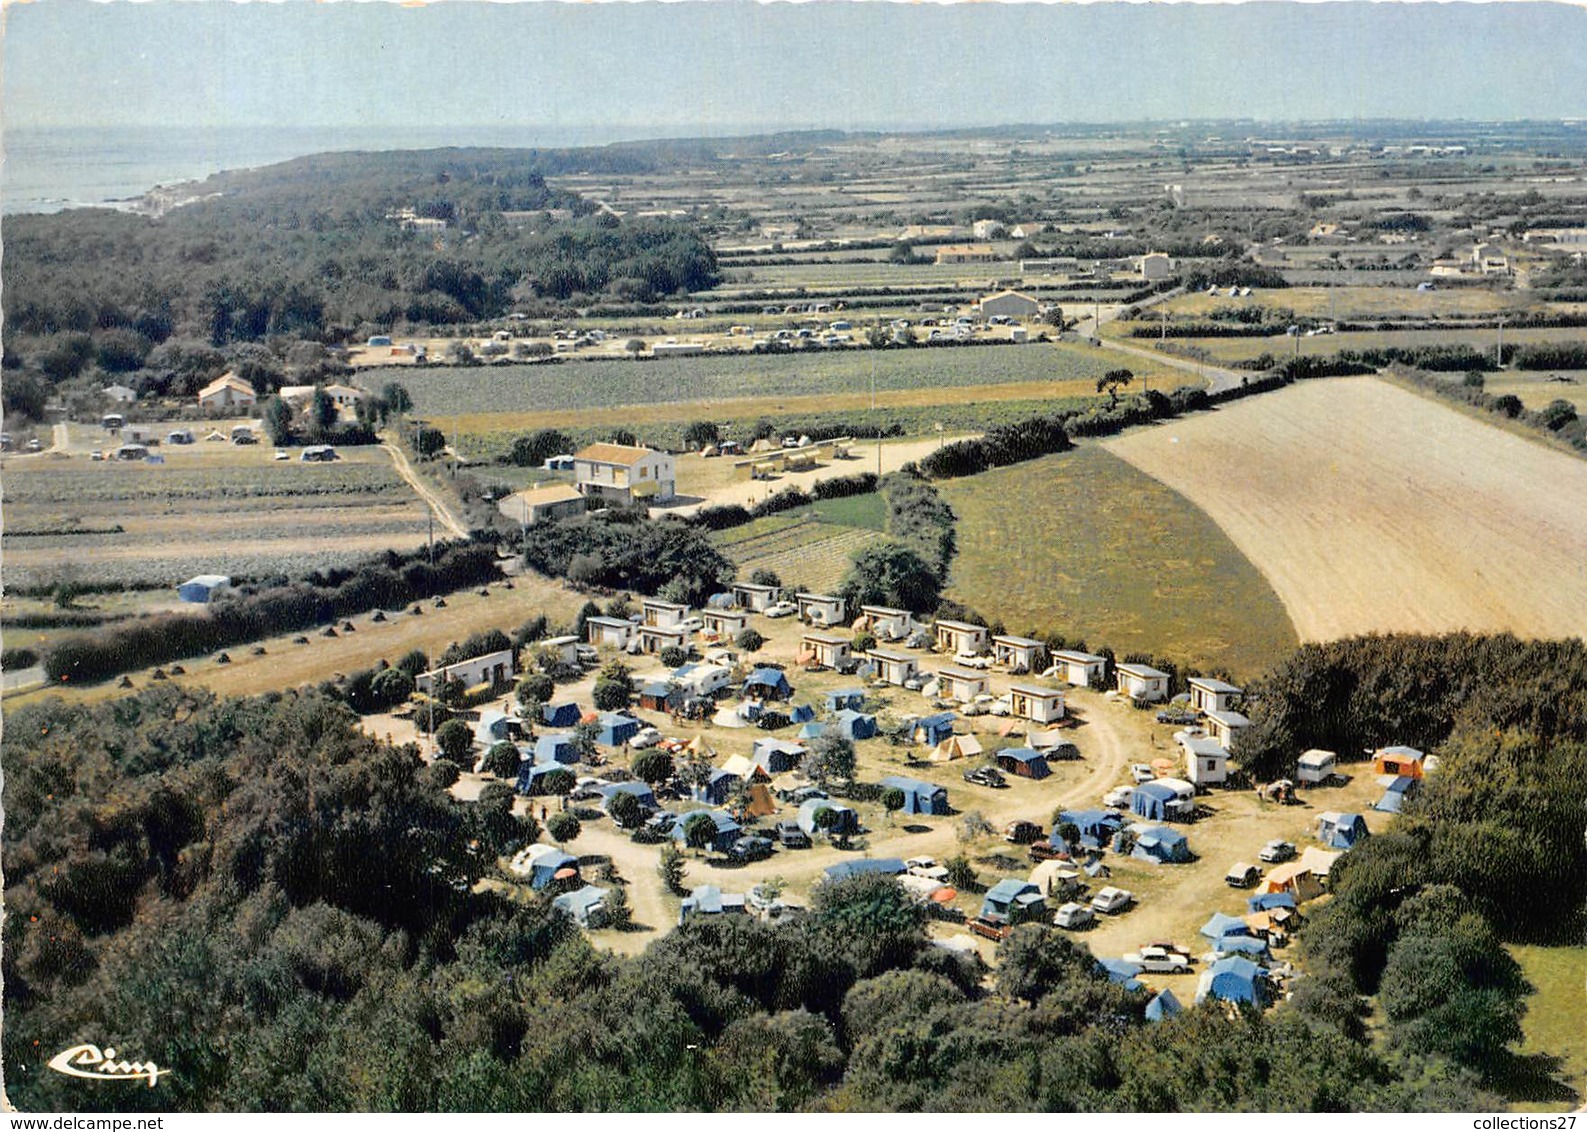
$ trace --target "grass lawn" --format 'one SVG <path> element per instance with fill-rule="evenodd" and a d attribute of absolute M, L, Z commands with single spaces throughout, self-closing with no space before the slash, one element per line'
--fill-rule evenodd
<path fill-rule="evenodd" d="M 1529 1010 L 1523 1022 L 1524 1036 L 1519 1052 L 1524 1070 L 1505 1093 L 1520 1111 L 1563 1111 L 1579 1106 L 1587 1092 L 1587 1003 L 1587 947 L 1555 947 L 1513 944 L 1509 949 L 1537 991 L 1527 1001 Z"/>
<path fill-rule="evenodd" d="M 1072 452 L 943 484 L 942 491 L 957 513 L 959 553 L 948 593 L 986 617 L 1002 620 L 1012 632 L 1054 633 L 1124 653 L 1144 650 L 1197 665 L 1225 667 L 1238 678 L 1252 678 L 1297 646 L 1297 636 L 1277 596 L 1259 572 L 1207 516 L 1181 496 L 1098 447 L 1086 446 Z"/>

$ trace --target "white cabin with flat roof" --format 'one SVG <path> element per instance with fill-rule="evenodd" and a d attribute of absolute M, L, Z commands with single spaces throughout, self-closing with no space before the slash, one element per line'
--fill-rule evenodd
<path fill-rule="evenodd" d="M 1170 681 L 1169 674 L 1143 664 L 1123 663 L 1115 665 L 1116 686 L 1119 692 L 1133 699 L 1148 702 L 1158 702 L 1168 698 Z"/>
<path fill-rule="evenodd" d="M 933 627 L 938 650 L 954 655 L 979 655 L 987 651 L 990 630 L 984 626 L 950 620 L 938 620 Z"/>
<path fill-rule="evenodd" d="M 1045 645 L 1040 641 L 1008 634 L 998 634 L 991 637 L 994 662 L 1007 668 L 1012 672 L 1029 673 L 1037 670 L 1045 651 Z"/>
<path fill-rule="evenodd" d="M 642 625 L 635 628 L 634 638 L 637 642 L 639 651 L 648 654 L 656 654 L 671 646 L 688 650 L 690 631 L 680 626 L 660 626 Z"/>
<path fill-rule="evenodd" d="M 621 650 L 627 647 L 636 628 L 629 620 L 603 616 L 592 616 L 587 618 L 585 623 L 587 639 L 590 645 L 598 647 L 607 646 Z"/>
<path fill-rule="evenodd" d="M 870 632 L 879 640 L 901 640 L 907 638 L 915 627 L 913 617 L 910 611 L 878 606 L 861 606 L 860 613 L 867 620 Z"/>
<path fill-rule="evenodd" d="M 867 657 L 876 667 L 875 677 L 878 682 L 898 686 L 902 686 L 920 673 L 917 659 L 912 655 L 897 651 L 877 648 L 868 651 Z"/>
<path fill-rule="evenodd" d="M 778 587 L 747 582 L 734 582 L 731 588 L 731 592 L 734 604 L 740 608 L 754 612 L 761 612 L 777 601 Z"/>
<path fill-rule="evenodd" d="M 1221 743 L 1209 737 L 1193 735 L 1182 731 L 1175 735 L 1185 753 L 1187 779 L 1198 786 L 1209 786 L 1225 782 L 1228 776 L 1228 751 Z"/>
<path fill-rule="evenodd" d="M 977 696 L 987 694 L 989 690 L 989 680 L 986 674 L 979 671 L 956 667 L 947 667 L 938 670 L 936 677 L 939 682 L 939 694 L 940 698 L 967 703 L 974 700 Z"/>
<path fill-rule="evenodd" d="M 835 669 L 845 667 L 851 659 L 852 642 L 846 638 L 818 632 L 808 632 L 802 635 L 800 649 L 801 657 L 808 656 L 811 662 L 822 667 Z"/>
<path fill-rule="evenodd" d="M 667 601 L 657 598 L 643 598 L 641 605 L 643 624 L 648 627 L 671 627 L 679 625 L 688 615 L 689 607 L 683 604 Z"/>
<path fill-rule="evenodd" d="M 1205 713 L 1204 722 L 1208 735 L 1227 748 L 1232 746 L 1235 735 L 1250 726 L 1250 720 L 1241 713 L 1229 711 L 1210 711 Z"/>
<path fill-rule="evenodd" d="M 1033 684 L 1014 683 L 1010 685 L 1009 700 L 1011 716 L 1043 724 L 1055 722 L 1065 717 L 1064 691 Z"/>
<path fill-rule="evenodd" d="M 1192 710 L 1200 713 L 1228 711 L 1234 702 L 1243 696 L 1243 689 L 1224 681 L 1209 677 L 1198 676 L 1189 678 L 1188 683 Z"/>
<path fill-rule="evenodd" d="M 837 625 L 844 621 L 845 601 L 839 596 L 811 593 L 798 593 L 795 597 L 797 613 L 800 619 L 808 623 L 822 625 Z"/>
<path fill-rule="evenodd" d="M 1106 671 L 1106 658 L 1077 650 L 1058 650 L 1052 653 L 1053 668 L 1057 670 L 1055 674 L 1071 685 L 1082 687 L 1089 687 L 1095 679 L 1100 679 Z"/>
<path fill-rule="evenodd" d="M 732 638 L 749 626 L 750 613 L 743 610 L 708 609 L 703 609 L 700 615 L 703 623 L 704 631 L 723 639 Z"/>

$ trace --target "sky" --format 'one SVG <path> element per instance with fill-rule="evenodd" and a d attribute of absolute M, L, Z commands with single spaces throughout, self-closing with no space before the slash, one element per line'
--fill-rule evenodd
<path fill-rule="evenodd" d="M 1019 4 L 916 4 L 831 0 L 795 4 L 742 2 L 610 3 L 367 3 L 39 0 L 5 6 L 2 118 L 5 128 L 85 126 L 511 126 L 703 135 L 785 128 L 890 129 L 1237 117 L 1271 120 L 1378 118 L 1587 118 L 1587 6 L 1558 3 L 1465 3 Z"/>

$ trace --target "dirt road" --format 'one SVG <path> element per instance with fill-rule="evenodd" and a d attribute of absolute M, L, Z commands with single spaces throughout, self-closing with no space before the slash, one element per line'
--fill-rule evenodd
<path fill-rule="evenodd" d="M 431 510 L 441 524 L 454 537 L 467 540 L 469 532 L 465 525 L 456 517 L 437 493 L 414 472 L 405 454 L 396 445 L 384 441 L 380 446 L 390 454 L 396 471 L 414 490 Z"/>

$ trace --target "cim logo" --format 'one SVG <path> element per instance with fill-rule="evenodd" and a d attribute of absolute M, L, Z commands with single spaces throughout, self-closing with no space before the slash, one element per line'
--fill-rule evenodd
<path fill-rule="evenodd" d="M 81 1044 L 62 1051 L 47 1063 L 50 1069 L 67 1076 L 97 1080 L 145 1080 L 152 1089 L 160 1077 L 170 1072 L 170 1069 L 159 1069 L 154 1062 L 117 1060 L 117 1051 L 110 1047 L 102 1049 L 92 1044 Z"/>

